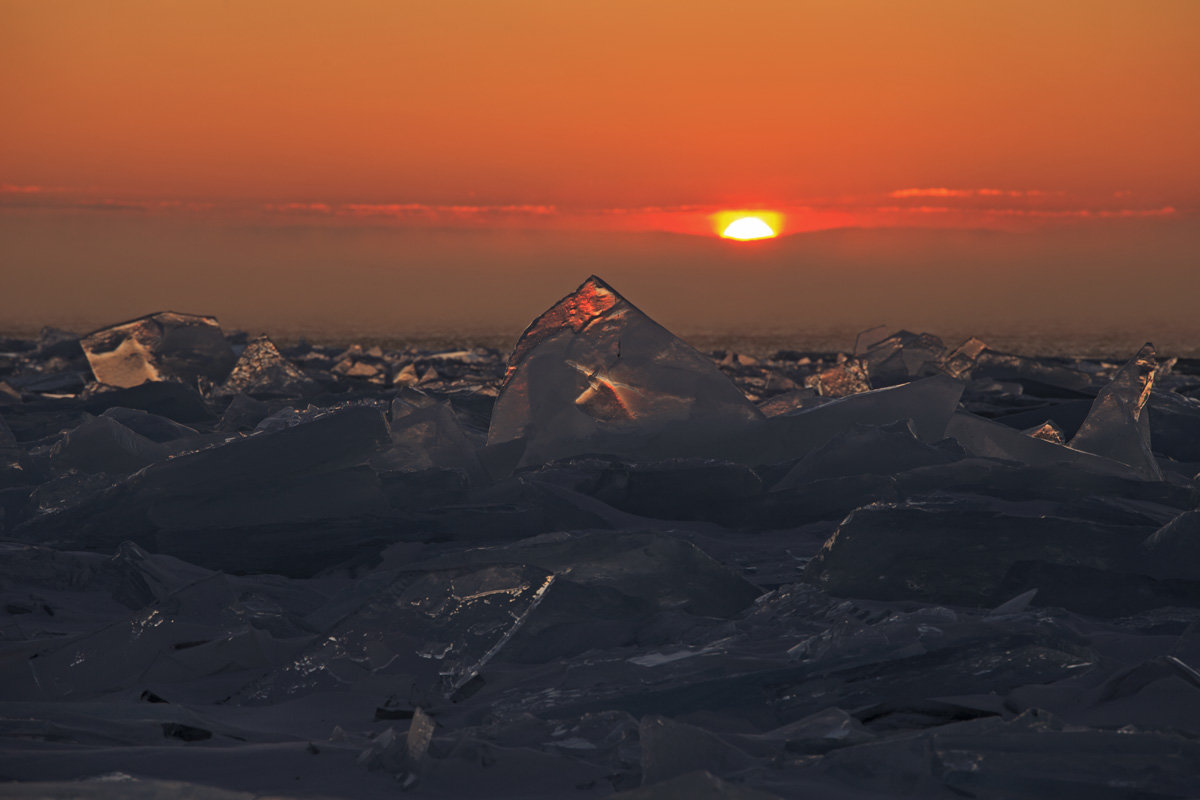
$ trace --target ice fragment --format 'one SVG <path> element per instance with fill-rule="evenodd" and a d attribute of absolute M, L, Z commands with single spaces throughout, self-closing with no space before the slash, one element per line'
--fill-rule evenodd
<path fill-rule="evenodd" d="M 93 332 L 84 338 L 81 343 L 97 381 L 112 386 L 127 388 L 154 381 L 176 380 L 191 384 L 201 377 L 214 381 L 223 381 L 235 363 L 234 355 L 215 318 L 168 312 L 160 312 Z"/>
<path fill-rule="evenodd" d="M 1114 375 L 1111 382 L 1101 390 L 1079 430 L 1071 440 L 1069 445 L 1074 449 L 1093 453 L 1127 464 L 1148 479 L 1161 479 L 1161 471 L 1151 451 L 1149 414 L 1146 408 L 1154 382 L 1157 361 L 1154 346 L 1148 343 Z"/>
<path fill-rule="evenodd" d="M 274 396 L 292 396 L 312 394 L 320 389 L 319 384 L 282 356 L 273 342 L 263 334 L 251 340 L 242 352 L 228 377 L 216 393 L 224 395 L 242 394 L 255 397 Z"/>
<path fill-rule="evenodd" d="M 763 418 L 760 411 L 705 357 L 661 327 L 594 275 L 534 321 L 522 336 L 510 358 L 501 392 L 494 407 L 488 438 L 489 446 L 525 438 L 524 464 L 534 464 L 574 454 L 590 452 L 639 452 L 670 426 L 731 426 Z"/>

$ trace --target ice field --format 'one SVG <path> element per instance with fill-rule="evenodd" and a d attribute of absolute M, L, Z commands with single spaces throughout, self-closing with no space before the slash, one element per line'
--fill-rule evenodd
<path fill-rule="evenodd" d="M 222 330 L 214 318 L 162 312 L 80 336 L 48 328 L 37 341 L 0 338 L 0 796 L 19 798 L 469 798 L 1187 798 L 1200 794 L 1200 360 L 1161 358 L 1152 345 L 1111 359 L 1028 357 L 911 331 L 867 331 L 845 352 L 699 353 L 599 279 L 592 277 L 531 323 L 510 355 L 486 348 L 442 352 L 294 344 Z"/>

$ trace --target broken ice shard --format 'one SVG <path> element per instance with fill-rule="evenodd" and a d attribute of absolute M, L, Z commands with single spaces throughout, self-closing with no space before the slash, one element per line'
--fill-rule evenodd
<path fill-rule="evenodd" d="M 912 432 L 920 441 L 931 444 L 940 441 L 945 435 L 947 425 L 962 395 L 963 384 L 944 375 L 936 375 L 905 384 L 853 395 L 799 411 L 771 417 L 747 431 L 735 433 L 727 443 L 724 457 L 750 464 L 769 464 L 799 457 L 827 443 L 854 425 L 886 425 L 897 421 L 912 420 Z"/>
<path fill-rule="evenodd" d="M 110 418 L 131 430 L 155 442 L 164 443 L 199 436 L 198 432 L 194 429 L 163 416 L 156 415 L 143 410 L 115 406 L 105 410 L 100 416 Z"/>
<path fill-rule="evenodd" d="M 20 392 L 5 381 L 0 381 L 0 406 L 7 405 L 15 405 L 23 402 L 22 397 Z"/>
<path fill-rule="evenodd" d="M 840 525 L 806 569 L 806 578 L 832 594 L 879 599 L 918 599 L 929 602 L 992 606 L 1030 588 L 1057 589 L 1054 604 L 1093 613 L 1099 604 L 1092 587 L 1078 582 L 1051 587 L 1037 585 L 1038 573 L 1029 571 L 1027 564 L 1085 568 L 1110 577 L 1138 561 L 1138 548 L 1145 536 L 1145 526 L 1071 516 L 1062 512 L 1053 516 L 1009 506 L 991 499 L 968 497 L 928 498 L 904 504 L 867 506 L 853 511 Z M 1099 516 L 1112 515 L 1106 509 Z"/>
<path fill-rule="evenodd" d="M 270 408 L 267 403 L 250 397 L 240 393 L 234 395 L 223 412 L 217 429 L 224 432 L 252 431 L 266 418 L 270 415 Z"/>
<path fill-rule="evenodd" d="M 829 442 L 806 455 L 772 488 L 777 491 L 795 487 L 803 483 L 824 479 L 866 474 L 889 475 L 920 467 L 948 463 L 964 456 L 963 452 L 951 439 L 932 445 L 919 440 L 912 429 L 912 423 L 907 420 L 898 420 L 887 425 L 875 426 L 858 424 L 851 426 Z"/>
<path fill-rule="evenodd" d="M 109 408 L 117 407 L 141 410 L 185 424 L 199 423 L 203 425 L 213 421 L 213 414 L 196 388 L 171 381 L 144 383 L 128 389 L 116 389 L 99 384 L 90 385 L 85 393 L 85 410 L 97 415 Z"/>
<path fill-rule="evenodd" d="M 850 358 L 808 377 L 805 381 L 805 386 L 815 390 L 821 397 L 843 397 L 859 393 L 870 391 L 871 386 L 865 364 L 860 359 Z"/>
<path fill-rule="evenodd" d="M 904 382 L 923 375 L 935 372 L 945 353 L 945 346 L 938 337 L 927 333 L 916 334 L 902 330 L 870 346 L 864 358 L 872 386 L 880 387 Z"/>
<path fill-rule="evenodd" d="M 1087 391 L 1093 384 L 1091 376 L 1079 370 L 1043 359 L 1036 359 L 998 352 L 985 348 L 978 352 L 969 371 L 973 378 L 987 378 L 1016 381 L 1026 387 L 1026 391 L 1037 390 L 1033 393 L 1042 394 L 1048 390 L 1054 392 L 1043 396 L 1061 396 L 1064 390 L 1069 393 L 1064 396 L 1077 396 L 1076 392 Z M 957 351 L 946 360 L 955 363 Z M 970 340 L 962 346 L 963 349 L 972 344 Z"/>
<path fill-rule="evenodd" d="M 0 489 L 23 482 L 26 476 L 22 462 L 22 449 L 2 416 L 0 418 Z M 0 511 L 0 523 L 4 520 Z"/>
<path fill-rule="evenodd" d="M 42 327 L 37 344 L 37 355 L 44 359 L 59 357 L 74 359 L 82 355 L 79 335 L 72 332 L 51 327 Z"/>
<path fill-rule="evenodd" d="M 355 552 L 362 530 L 336 535 L 329 532 L 330 520 L 384 514 L 387 508 L 374 473 L 363 465 L 376 454 L 387 436 L 385 421 L 377 408 L 352 406 L 276 432 L 259 434 L 155 464 L 102 494 L 70 508 L 30 520 L 24 533 L 34 541 L 53 541 L 75 547 L 110 549 L 126 538 L 156 552 L 174 555 L 204 566 L 241 571 L 264 569 L 285 573 L 310 575 Z"/>
<path fill-rule="evenodd" d="M 650 785 L 705 768 L 717 774 L 727 774 L 745 769 L 754 763 L 750 756 L 705 730 L 657 715 L 647 715 L 640 721 L 639 738 L 641 744 L 643 784 Z"/>
<path fill-rule="evenodd" d="M 327 635 L 292 662 L 248 690 L 244 698 L 250 703 L 273 702 L 321 690 L 358 687 L 410 696 L 421 695 L 433 700 L 451 696 L 475 677 L 527 619 L 553 581 L 553 574 L 537 568 L 519 565 L 498 565 L 456 570 L 402 573 L 329 630 Z"/>
<path fill-rule="evenodd" d="M 382 385 L 386 384 L 390 376 L 390 371 L 382 350 L 378 345 L 366 350 L 360 344 L 354 344 L 339 356 L 337 362 L 332 368 L 332 373 L 345 377 Z"/>
<path fill-rule="evenodd" d="M 461 469 L 474 480 L 484 478 L 483 468 L 478 459 L 476 448 L 467 437 L 450 406 L 413 389 L 403 389 L 392 402 L 391 447 L 372 463 L 377 467 L 409 471 L 435 468 Z"/>
<path fill-rule="evenodd" d="M 193 383 L 200 377 L 219 382 L 227 376 L 235 361 L 234 355 L 215 318 L 170 312 L 161 312 L 92 332 L 80 342 L 98 383 L 124 388 L 133 387 L 147 382 L 170 380 Z"/>
<path fill-rule="evenodd" d="M 1177 516 L 1145 540 L 1141 547 L 1144 567 L 1149 574 L 1159 578 L 1177 578 L 1200 580 L 1200 510 L 1191 510 Z"/>
<path fill-rule="evenodd" d="M 735 425 L 763 418 L 761 413 L 711 361 L 660 326 L 594 275 L 536 319 L 522 335 L 509 361 L 500 395 L 496 401 L 488 437 L 491 446 L 525 437 L 524 464 L 540 463 L 559 457 L 590 452 L 639 451 L 651 439 L 670 427 Z"/>
<path fill-rule="evenodd" d="M 1122 463 L 1058 444 L 1047 438 L 1026 434 L 1001 423 L 961 411 L 953 414 L 946 429 L 946 435 L 955 439 L 970 454 L 978 457 L 1002 459 L 1039 467 L 1057 464 L 1068 464 L 1094 473 L 1146 477 Z"/>
<path fill-rule="evenodd" d="M 956 378 L 964 378 L 969 376 L 979 357 L 987 348 L 986 342 L 972 336 L 944 357 L 941 368 L 948 374 Z"/>
<path fill-rule="evenodd" d="M 1152 344 L 1146 343 L 1134 357 L 1117 371 L 1111 382 L 1100 391 L 1081 427 L 1070 442 L 1070 447 L 1103 456 L 1127 464 L 1147 478 L 1162 479 L 1160 469 L 1151 451 L 1149 417 L 1146 405 L 1153 388 L 1157 365 L 1156 353 Z"/>
<path fill-rule="evenodd" d="M 405 788 L 411 788 L 426 762 L 435 727 L 433 719 L 418 706 L 413 712 L 408 733 L 402 739 L 391 726 L 374 738 L 370 747 L 363 751 L 356 760 L 370 769 L 384 770 L 395 775 Z"/>
<path fill-rule="evenodd" d="M 240 393 L 253 397 L 309 395 L 320 389 L 319 384 L 282 356 L 273 342 L 266 335 L 255 337 L 247 344 L 224 384 L 219 388 L 218 393 L 224 395 L 234 395 Z"/>
<path fill-rule="evenodd" d="M 270 634 L 249 624 L 231 579 L 219 573 L 195 581 L 123 619 L 91 633 L 60 640 L 50 640 L 28 660 L 29 684 L 23 680 L 4 687 L 1 697 L 42 697 L 47 699 L 125 689 L 137 683 L 176 683 L 234 669 L 260 669 L 295 653 L 295 647 L 275 640 Z"/>
<path fill-rule="evenodd" d="M 1061 428 L 1053 420 L 1048 420 L 1039 425 L 1021 432 L 1026 435 L 1055 444 L 1061 445 L 1065 444 L 1065 437 Z"/>
<path fill-rule="evenodd" d="M 657 533 L 615 532 L 597 533 L 552 533 L 503 546 L 475 549 L 424 564 L 429 568 L 461 567 L 467 565 L 522 563 L 544 569 L 561 577 L 551 597 L 567 594 L 558 590 L 570 582 L 586 588 L 575 597 L 591 596 L 572 624 L 585 625 L 587 613 L 618 596 L 623 607 L 636 607 L 640 619 L 659 611 L 674 610 L 707 617 L 734 618 L 759 596 L 759 589 L 690 543 Z M 575 598 L 564 601 L 573 606 Z"/>
<path fill-rule="evenodd" d="M 50 453 L 54 467 L 61 469 L 74 469 L 85 472 L 131 473 L 157 461 L 166 460 L 167 450 L 163 445 L 134 431 L 107 415 L 96 417 L 86 416 L 85 420 L 77 427 L 65 434 L 62 439 L 51 448 Z"/>

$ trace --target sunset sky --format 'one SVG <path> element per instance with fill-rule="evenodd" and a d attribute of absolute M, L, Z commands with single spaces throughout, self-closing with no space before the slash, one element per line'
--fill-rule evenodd
<path fill-rule="evenodd" d="M 1010 2 L 852 0 L 757 2 L 264 1 L 0 0 L 0 278 L 0 329 L 47 321 L 92 325 L 165 307 L 214 313 L 244 327 L 362 324 L 378 331 L 520 325 L 595 270 L 664 322 L 687 328 L 793 324 L 806 307 L 815 325 L 923 324 L 957 327 L 971 319 L 962 304 L 985 294 L 989 324 L 1113 318 L 1122 328 L 1140 324 L 1128 305 L 1154 303 L 1162 325 L 1192 325 L 1200 240 L 1200 3 L 1189 0 Z M 729 243 L 714 236 L 714 214 L 739 208 L 780 214 L 781 240 Z M 813 298 L 855 283 L 860 315 Z"/>

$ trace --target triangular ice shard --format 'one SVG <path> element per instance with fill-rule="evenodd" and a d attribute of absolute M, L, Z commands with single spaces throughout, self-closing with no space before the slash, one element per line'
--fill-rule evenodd
<path fill-rule="evenodd" d="M 266 335 L 252 339 L 243 351 L 228 378 L 218 392 L 222 395 L 234 395 L 241 393 L 252 396 L 284 396 L 312 394 L 320 389 L 319 384 L 282 356 L 276 346 Z"/>
<path fill-rule="evenodd" d="M 762 414 L 711 361 L 660 326 L 594 275 L 535 320 L 521 337 L 509 361 L 503 386 L 495 405 L 487 442 L 494 445 L 524 437 L 527 441 L 522 464 L 533 464 L 578 453 L 601 452 L 641 455 L 650 440 L 667 429 L 735 425 L 762 418 Z"/>
<path fill-rule="evenodd" d="M 1145 408 L 1153 387 L 1157 365 L 1156 353 L 1152 344 L 1146 343 L 1134 357 L 1117 371 L 1111 382 L 1100 391 L 1081 427 L 1069 443 L 1070 447 L 1116 460 L 1129 465 L 1147 478 L 1161 479 L 1161 472 L 1151 452 L 1149 416 Z"/>
<path fill-rule="evenodd" d="M 971 456 L 1007 460 L 1038 467 L 1064 464 L 1093 473 L 1143 477 L 1141 473 L 1128 469 L 1125 465 L 1059 444 L 1042 437 L 1032 436 L 995 421 L 983 418 L 960 410 L 952 416 L 946 430 L 946 435 L 955 439 Z"/>

